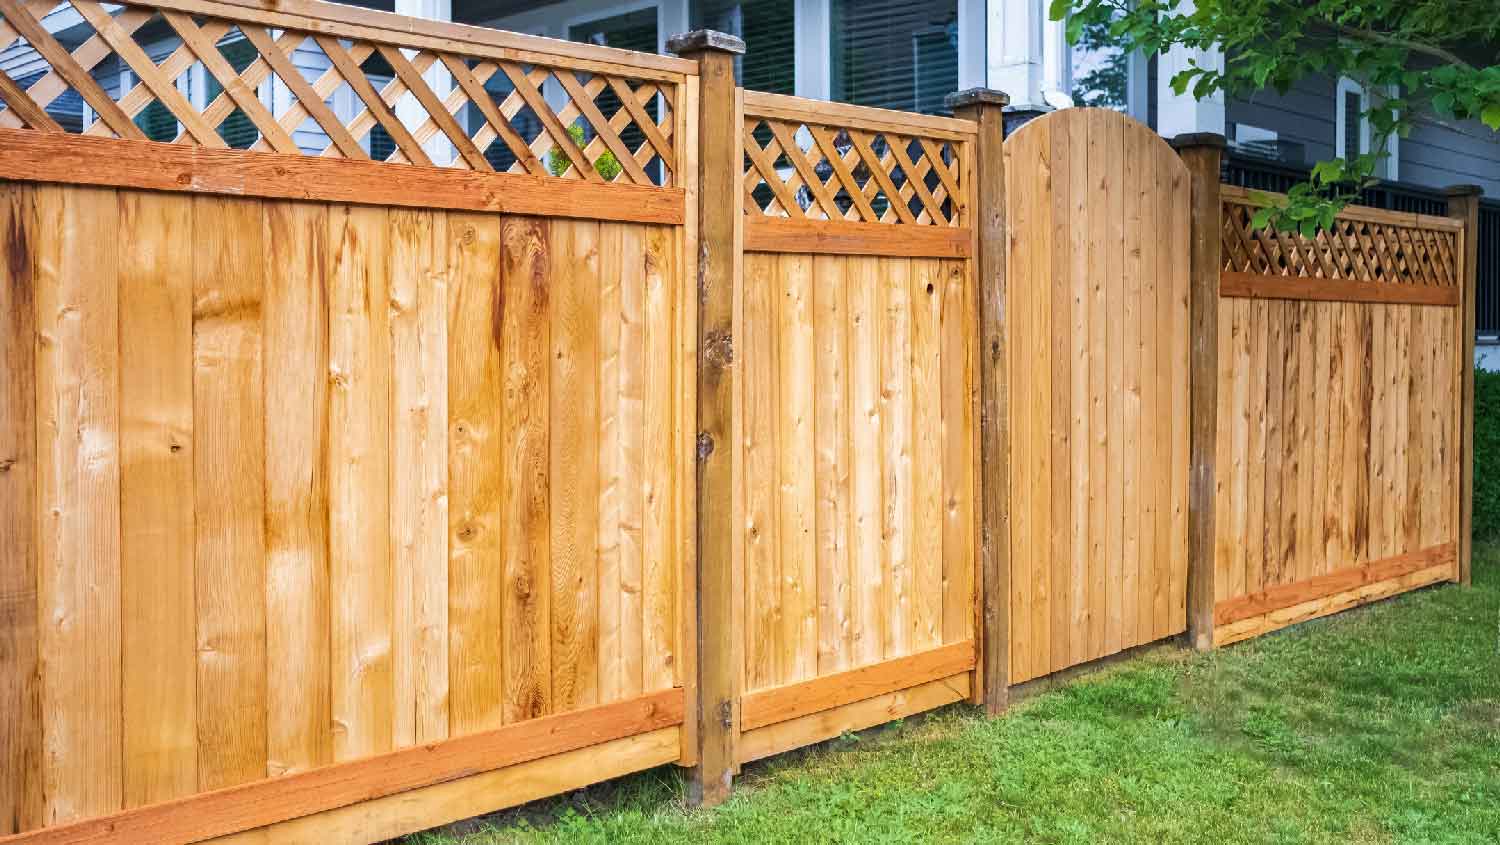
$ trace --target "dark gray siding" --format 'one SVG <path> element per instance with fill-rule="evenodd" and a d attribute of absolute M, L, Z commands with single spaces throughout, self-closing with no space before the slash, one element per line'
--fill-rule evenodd
<path fill-rule="evenodd" d="M 1331 78 L 1320 77 L 1306 77 L 1284 95 L 1268 88 L 1242 100 L 1231 100 L 1226 106 L 1226 123 L 1243 124 L 1276 132 L 1281 140 L 1301 144 L 1305 150 L 1304 160 L 1287 159 L 1288 164 L 1307 165 L 1335 155 L 1336 122 L 1333 108 L 1335 85 Z"/>
<path fill-rule="evenodd" d="M 1459 184 L 1478 184 L 1490 198 L 1500 198 L 1500 135 L 1477 122 L 1441 121 L 1435 118 L 1419 118 L 1409 136 L 1401 140 L 1400 176 L 1402 180 L 1437 187 Z"/>

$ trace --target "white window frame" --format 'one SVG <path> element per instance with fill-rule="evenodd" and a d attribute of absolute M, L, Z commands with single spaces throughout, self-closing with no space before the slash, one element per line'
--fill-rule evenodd
<path fill-rule="evenodd" d="M 1359 134 L 1358 149 L 1360 154 L 1369 153 L 1373 148 L 1373 131 L 1367 116 L 1363 114 L 1370 108 L 1370 88 L 1349 77 L 1340 77 L 1336 85 L 1334 102 L 1335 120 L 1335 157 L 1343 157 L 1350 130 L 1344 105 L 1345 97 L 1350 94 L 1358 94 L 1360 101 L 1360 109 L 1362 113 L 1357 130 Z M 1380 166 L 1377 175 L 1392 181 L 1399 179 L 1399 135 L 1392 134 L 1387 143 L 1387 157 Z M 1393 98 L 1398 94 L 1393 86 L 1383 96 Z"/>

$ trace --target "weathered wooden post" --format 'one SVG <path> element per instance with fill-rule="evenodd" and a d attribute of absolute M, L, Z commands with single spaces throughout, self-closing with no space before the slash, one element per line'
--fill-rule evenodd
<path fill-rule="evenodd" d="M 957 117 L 978 123 L 972 222 L 976 240 L 974 275 L 979 301 L 980 373 L 981 479 L 980 486 L 981 558 L 978 579 L 980 613 L 978 638 L 980 675 L 973 694 L 991 716 L 1002 712 L 1008 704 L 1010 648 L 1009 625 L 1010 566 L 1008 397 L 1005 366 L 1006 332 L 1006 262 L 1008 243 L 1006 216 L 1006 185 L 1003 154 L 1004 131 L 1003 110 L 1010 100 L 1004 92 L 974 87 L 951 95 L 946 100 Z"/>
<path fill-rule="evenodd" d="M 701 30 L 671 37 L 667 49 L 699 63 L 696 136 L 697 184 L 697 415 L 696 435 L 697 641 L 697 763 L 693 771 L 689 797 L 693 804 L 713 806 L 729 797 L 734 765 L 736 678 L 732 625 L 732 454 L 731 441 L 733 340 L 732 333 L 733 284 L 740 260 L 735 229 L 743 212 L 740 203 L 740 117 L 736 105 L 734 57 L 745 52 L 741 39 L 718 31 Z"/>
<path fill-rule="evenodd" d="M 1471 581 L 1472 529 L 1474 373 L 1477 266 L 1478 262 L 1478 244 L 1479 206 L 1482 189 L 1472 184 L 1447 188 L 1449 216 L 1464 221 L 1465 228 L 1461 236 L 1460 317 L 1456 322 L 1459 335 L 1455 340 L 1460 376 L 1459 465 L 1457 563 L 1456 581 L 1467 586 Z"/>
<path fill-rule="evenodd" d="M 1178 136 L 1171 141 L 1189 170 L 1191 182 L 1190 290 L 1190 445 L 1189 449 L 1187 617 L 1189 641 L 1196 650 L 1210 650 L 1214 640 L 1215 569 L 1215 451 L 1217 400 L 1219 283 L 1222 266 L 1220 231 L 1221 223 L 1220 173 L 1222 152 L 1227 143 L 1221 134 L 1193 133 Z"/>

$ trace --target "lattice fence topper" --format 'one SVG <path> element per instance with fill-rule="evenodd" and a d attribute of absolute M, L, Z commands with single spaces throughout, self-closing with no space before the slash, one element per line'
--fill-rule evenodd
<path fill-rule="evenodd" d="M 1277 276 L 1353 280 L 1449 287 L 1458 285 L 1456 232 L 1449 230 L 1380 222 L 1358 215 L 1340 216 L 1331 230 L 1320 231 L 1312 240 L 1298 234 L 1278 231 L 1271 227 L 1255 230 L 1250 223 L 1258 206 L 1252 202 L 1226 201 L 1223 206 L 1221 239 L 1224 271 Z"/>
<path fill-rule="evenodd" d="M 791 218 L 916 225 L 956 226 L 960 225 L 962 171 L 956 145 L 948 140 L 747 115 L 744 126 L 745 170 L 744 179 L 745 209 L 748 214 Z"/>
<path fill-rule="evenodd" d="M 641 185 L 670 186 L 677 161 L 672 144 L 676 84 L 598 72 L 436 51 L 138 5 L 103 4 L 94 0 L 0 0 L 0 68 L 28 68 L 14 77 L 0 70 L 0 126 L 256 151 L 384 161 Z"/>

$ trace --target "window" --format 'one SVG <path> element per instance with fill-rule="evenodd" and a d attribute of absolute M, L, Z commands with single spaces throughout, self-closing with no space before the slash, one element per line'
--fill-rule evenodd
<path fill-rule="evenodd" d="M 692 11 L 693 27 L 714 29 L 738 36 L 746 42 L 746 53 L 735 58 L 737 82 L 747 89 L 772 93 L 793 94 L 795 90 L 794 76 L 796 27 L 795 0 L 694 0 Z"/>
<path fill-rule="evenodd" d="M 259 132 L 248 116 L 237 107 L 218 127 L 218 134 L 230 148 L 247 149 L 259 139 Z M 258 57 L 258 53 L 248 40 L 241 38 L 219 43 L 218 49 L 236 73 L 243 73 Z M 205 107 L 216 99 L 224 90 L 217 78 L 212 73 L 206 73 L 206 98 L 201 107 Z"/>
<path fill-rule="evenodd" d="M 1071 47 L 1071 95 L 1075 105 L 1107 108 L 1127 112 L 1129 103 L 1130 58 L 1110 34 L 1108 24 L 1091 24 L 1083 28 L 1078 41 Z"/>
<path fill-rule="evenodd" d="M 1375 137 L 1365 112 L 1372 106 L 1371 91 L 1354 80 L 1344 76 L 1338 81 L 1335 93 L 1335 155 L 1351 162 L 1360 155 L 1383 151 L 1387 156 L 1376 166 L 1376 175 L 1393 181 L 1398 178 L 1399 138 L 1393 135 L 1383 140 Z M 1385 97 L 1394 97 L 1396 91 L 1392 90 L 1385 94 L 1375 93 L 1376 105 Z"/>
<path fill-rule="evenodd" d="M 832 94 L 834 100 L 885 108 L 932 113 L 946 113 L 945 97 L 957 89 L 957 1 L 922 3 L 899 0 L 831 0 Z"/>

